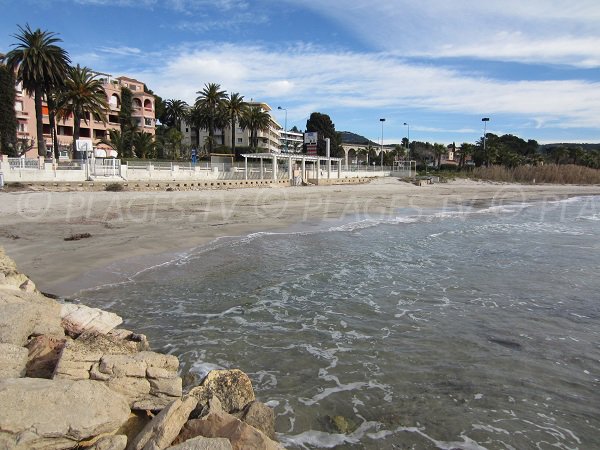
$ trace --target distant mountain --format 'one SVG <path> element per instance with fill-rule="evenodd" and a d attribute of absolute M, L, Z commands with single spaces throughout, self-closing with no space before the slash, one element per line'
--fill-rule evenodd
<path fill-rule="evenodd" d="M 372 141 L 361 135 L 346 131 L 340 131 L 342 143 L 346 144 L 369 145 L 369 144 L 374 145 L 379 145 Z"/>

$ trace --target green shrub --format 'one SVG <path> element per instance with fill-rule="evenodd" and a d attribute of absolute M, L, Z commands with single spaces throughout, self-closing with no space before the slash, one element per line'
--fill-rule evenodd
<path fill-rule="evenodd" d="M 105 189 L 106 191 L 115 192 L 119 192 L 124 190 L 124 188 L 122 184 L 120 183 L 114 182 L 116 183 L 111 183 L 106 186 Z"/>

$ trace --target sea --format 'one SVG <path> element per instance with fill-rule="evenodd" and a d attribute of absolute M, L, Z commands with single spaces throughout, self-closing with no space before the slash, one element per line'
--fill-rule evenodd
<path fill-rule="evenodd" d="M 258 399 L 275 409 L 277 439 L 289 449 L 600 449 L 600 196 L 581 197 L 497 204 L 459 204 L 436 209 L 402 208 L 384 216 L 350 216 L 332 220 L 299 224 L 288 231 L 224 238 L 180 254 L 165 263 L 128 275 L 126 280 L 78 292 L 76 301 L 112 311 L 125 318 L 124 327 L 146 334 L 154 350 L 177 355 L 188 388 L 213 369 L 239 368 L 250 376 Z"/>

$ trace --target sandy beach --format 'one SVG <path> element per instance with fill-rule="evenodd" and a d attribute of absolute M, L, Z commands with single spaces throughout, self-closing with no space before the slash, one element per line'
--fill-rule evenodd
<path fill-rule="evenodd" d="M 411 208 L 413 214 L 427 208 L 455 208 L 459 205 L 474 206 L 489 205 L 493 206 L 536 200 L 548 201 L 548 208 L 556 208 L 552 201 L 569 196 L 584 195 L 600 195 L 600 186 L 500 184 L 462 180 L 419 187 L 394 179 L 380 179 L 363 185 L 323 186 L 158 192 L 50 192 L 46 191 L 0 192 L 0 243 L 23 271 L 32 278 L 43 292 L 66 296 L 82 289 L 113 281 L 147 267 L 168 261 L 176 254 L 205 244 L 223 236 L 243 236 L 253 232 L 283 230 L 293 225 L 312 226 L 324 220 L 341 219 L 347 216 L 394 215 L 402 208 Z M 89 237 L 77 240 L 64 240 L 87 232 Z"/>

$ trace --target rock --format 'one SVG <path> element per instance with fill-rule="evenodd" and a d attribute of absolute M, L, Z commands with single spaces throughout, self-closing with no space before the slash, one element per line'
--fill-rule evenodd
<path fill-rule="evenodd" d="M 26 374 L 27 356 L 28 352 L 26 348 L 17 346 L 12 344 L 0 343 L 0 379 L 7 378 L 17 378 L 22 377 Z"/>
<path fill-rule="evenodd" d="M 125 450 L 127 443 L 127 436 L 123 435 L 115 435 L 113 436 L 106 436 L 101 438 L 95 442 L 96 443 L 87 449 L 91 450 Z"/>
<path fill-rule="evenodd" d="M 135 333 L 131 331 L 123 329 L 117 329 L 115 328 L 106 335 L 119 341 L 127 342 L 131 345 L 135 345 L 136 351 L 146 351 L 150 350 L 150 347 L 147 338 L 144 334 Z"/>
<path fill-rule="evenodd" d="M 247 406 L 242 417 L 242 420 L 249 425 L 259 430 L 271 439 L 275 439 L 275 418 L 273 409 L 260 402 L 256 401 Z"/>
<path fill-rule="evenodd" d="M 170 450 L 233 450 L 232 446 L 228 439 L 224 438 L 207 438 L 202 436 L 198 436 L 198 437 L 190 439 L 182 443 L 168 448 Z"/>
<path fill-rule="evenodd" d="M 66 342 L 66 339 L 62 339 L 54 336 L 43 335 L 31 339 L 27 345 L 28 351 L 27 371 L 25 376 L 35 378 L 43 378 L 52 379 L 59 357 L 60 353 Z"/>
<path fill-rule="evenodd" d="M 174 356 L 145 351 L 137 353 L 135 349 L 137 344 L 127 341 L 123 342 L 106 335 L 85 333 L 75 340 L 67 342 L 62 351 L 53 378 L 80 379 L 91 379 L 103 382 L 111 389 L 125 396 L 133 409 L 160 410 L 182 395 L 182 380 L 177 375 L 179 360 Z"/>
<path fill-rule="evenodd" d="M 329 421 L 332 428 L 334 432 L 344 434 L 348 434 L 353 432 L 356 427 L 350 420 L 345 417 L 340 415 L 334 416 L 328 416 Z"/>
<path fill-rule="evenodd" d="M 228 413 L 242 410 L 247 405 L 255 400 L 255 395 L 253 390 L 251 381 L 245 373 L 237 369 L 231 370 L 214 370 L 209 373 L 198 387 L 192 389 L 189 393 L 198 399 L 198 407 L 196 412 L 198 412 L 208 404 L 209 399 L 215 396 L 220 400 L 223 408 Z"/>
<path fill-rule="evenodd" d="M 25 292 L 32 293 L 36 292 L 36 287 L 34 283 L 29 279 L 26 279 L 21 285 L 20 283 L 19 289 Z"/>
<path fill-rule="evenodd" d="M 123 435 L 127 436 L 128 442 L 132 442 L 134 439 L 152 419 L 152 416 L 146 413 L 147 412 L 133 411 L 129 416 L 126 422 L 117 430 L 116 435 Z"/>
<path fill-rule="evenodd" d="M 90 307 L 84 305 L 68 303 L 63 305 L 61 311 L 62 326 L 69 334 L 75 337 L 85 332 L 93 332 L 102 334 L 106 334 L 123 322 L 122 318 L 113 313 Z"/>
<path fill-rule="evenodd" d="M 127 403 L 123 397 L 111 391 L 101 383 L 90 381 L 53 380 L 29 378 L 0 380 L 0 448 L 15 448 L 18 443 L 18 448 L 70 448 L 76 446 L 77 442 L 106 433 L 115 432 L 129 417 L 129 409 Z"/>
<path fill-rule="evenodd" d="M 193 411 L 197 404 L 196 398 L 189 396 L 183 399 L 178 399 L 162 410 L 139 434 L 131 443 L 128 447 L 128 450 L 157 449 L 161 450 L 167 448 L 177 436 L 188 419 L 191 412 Z"/>
<path fill-rule="evenodd" d="M 188 421 L 184 426 L 175 443 L 183 443 L 192 438 L 199 436 L 214 438 L 218 437 L 227 438 L 230 442 L 234 450 L 280 450 L 284 448 L 278 443 L 270 439 L 260 431 L 224 411 L 217 397 L 213 397 L 209 402 L 209 411 L 207 415 L 201 419 L 193 419 Z"/>
<path fill-rule="evenodd" d="M 44 297 L 40 294 L 32 294 L 4 289 L 0 289 L 0 343 L 8 343 L 20 346 L 25 346 L 30 336 L 36 336 L 45 334 L 57 336 L 64 336 L 64 331 L 60 323 L 60 305 L 55 301 Z"/>

